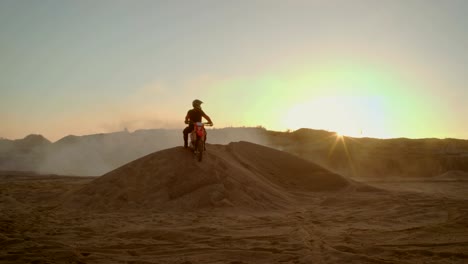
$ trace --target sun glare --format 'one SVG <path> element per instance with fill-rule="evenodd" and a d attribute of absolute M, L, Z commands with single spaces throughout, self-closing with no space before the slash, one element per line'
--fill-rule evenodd
<path fill-rule="evenodd" d="M 384 111 L 382 108 L 382 103 L 378 101 L 380 99 L 365 97 L 339 96 L 331 96 L 327 97 L 319 97 L 303 103 L 296 104 L 289 108 L 283 118 L 283 126 L 289 129 L 296 130 L 302 128 L 324 129 L 325 130 L 336 132 L 337 137 L 349 136 L 354 137 L 360 137 L 365 136 L 363 131 L 371 131 L 374 137 L 379 137 L 385 133 L 384 129 L 383 120 Z"/>

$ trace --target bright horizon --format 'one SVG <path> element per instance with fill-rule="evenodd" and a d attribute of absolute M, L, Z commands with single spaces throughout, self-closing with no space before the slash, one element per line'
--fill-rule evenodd
<path fill-rule="evenodd" d="M 32 1 L 0 1 L 0 93 L 0 137 L 11 139 L 23 138 L 30 134 L 41 134 L 53 142 L 67 135 L 82 135 L 129 130 L 161 128 L 182 128 L 185 115 L 195 97 L 204 101 L 203 108 L 218 128 L 234 126 L 262 126 L 270 130 L 282 131 L 306 128 L 334 131 L 346 136 L 384 138 L 468 138 L 468 88 L 465 83 L 468 72 L 468 54 L 465 50 L 468 45 L 468 1 L 403 1 L 376 1 L 366 0 L 344 1 L 142 1 Z"/>

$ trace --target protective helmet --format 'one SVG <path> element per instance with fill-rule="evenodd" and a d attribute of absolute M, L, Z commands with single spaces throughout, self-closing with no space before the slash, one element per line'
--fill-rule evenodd
<path fill-rule="evenodd" d="M 195 108 L 201 109 L 201 105 L 203 102 L 197 99 L 196 99 L 192 102 L 192 106 Z"/>

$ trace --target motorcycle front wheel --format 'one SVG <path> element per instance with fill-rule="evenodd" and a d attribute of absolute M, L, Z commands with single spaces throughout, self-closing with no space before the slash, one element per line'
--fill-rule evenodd
<path fill-rule="evenodd" d="M 204 148 L 204 144 L 203 140 L 199 139 L 197 140 L 197 144 L 196 148 L 198 153 L 197 152 L 198 156 L 198 161 L 201 162 L 203 157 Z"/>

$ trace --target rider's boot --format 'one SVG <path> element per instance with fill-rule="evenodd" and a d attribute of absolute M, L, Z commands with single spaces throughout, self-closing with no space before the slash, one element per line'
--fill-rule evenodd
<path fill-rule="evenodd" d="M 184 148 L 187 148 L 188 146 L 188 145 L 187 141 L 184 141 Z"/>

